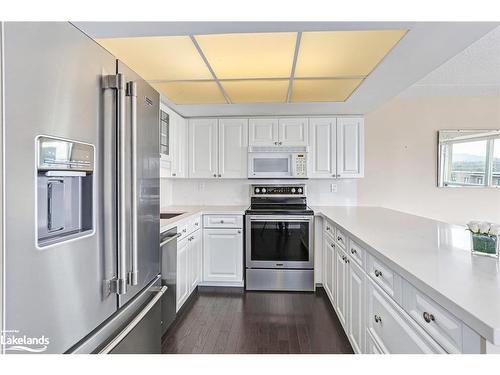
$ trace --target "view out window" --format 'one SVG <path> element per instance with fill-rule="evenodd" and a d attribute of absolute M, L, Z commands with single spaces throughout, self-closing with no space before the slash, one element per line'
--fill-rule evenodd
<path fill-rule="evenodd" d="M 456 138 L 450 138 L 440 141 L 440 171 L 442 186 L 500 186 L 500 137 L 497 133 L 493 135 L 478 132 L 477 136 L 473 135 L 463 135 L 459 134 Z"/>

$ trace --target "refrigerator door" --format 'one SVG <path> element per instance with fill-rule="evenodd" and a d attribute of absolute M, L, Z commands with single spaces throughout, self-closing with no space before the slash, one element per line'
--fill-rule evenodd
<path fill-rule="evenodd" d="M 117 296 L 103 286 L 103 281 L 111 279 L 116 275 L 116 233 L 114 221 L 116 200 L 113 167 L 114 162 L 113 95 L 112 89 L 104 92 L 101 87 L 101 76 L 116 73 L 116 61 L 113 56 L 69 23 L 24 23 L 6 23 L 4 28 L 5 128 L 5 320 L 4 330 L 12 330 L 11 334 L 21 337 L 49 339 L 47 344 L 29 348 L 48 353 L 60 353 L 66 351 L 103 322 L 117 310 Z M 42 247 L 37 245 L 37 184 L 40 179 L 37 170 L 37 138 L 41 135 L 75 141 L 93 146 L 95 160 L 92 181 L 93 196 L 89 207 L 83 209 L 92 213 L 91 228 L 86 235 Z M 5 345 L 6 353 L 27 352 L 25 348 L 13 348 Z M 109 108 L 110 116 L 104 113 L 105 108 Z"/>
<path fill-rule="evenodd" d="M 127 84 L 127 92 L 125 112 L 126 135 L 125 152 L 125 165 L 127 166 L 123 185 L 119 186 L 118 190 L 123 189 L 127 198 L 124 210 L 125 214 L 123 239 L 126 246 L 126 265 L 128 278 L 127 293 L 118 296 L 120 308 L 149 284 L 160 272 L 159 225 L 160 201 L 159 170 L 159 94 L 152 87 L 133 71 L 119 60 L 117 73 L 122 73 Z"/>

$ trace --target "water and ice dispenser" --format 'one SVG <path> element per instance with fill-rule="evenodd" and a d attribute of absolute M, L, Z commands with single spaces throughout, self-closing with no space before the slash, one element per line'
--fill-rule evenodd
<path fill-rule="evenodd" d="M 42 136 L 37 138 L 37 154 L 38 158 L 37 167 L 37 246 L 42 247 L 77 238 L 92 233 L 94 224 L 94 206 L 93 202 L 94 176 L 94 146 L 74 141 Z"/>

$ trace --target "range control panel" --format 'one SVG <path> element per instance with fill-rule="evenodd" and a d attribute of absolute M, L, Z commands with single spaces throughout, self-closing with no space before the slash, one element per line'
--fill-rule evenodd
<path fill-rule="evenodd" d="M 276 195 L 285 196 L 305 196 L 305 184 L 292 184 L 290 185 L 251 185 L 251 196 L 278 196 Z"/>

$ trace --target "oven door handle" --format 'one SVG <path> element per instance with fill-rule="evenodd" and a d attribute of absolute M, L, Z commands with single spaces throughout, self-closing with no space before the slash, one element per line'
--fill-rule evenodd
<path fill-rule="evenodd" d="M 295 222 L 312 221 L 312 217 L 292 217 L 294 218 L 286 217 L 278 217 L 271 216 L 267 217 L 257 217 L 259 218 L 253 217 L 249 217 L 250 222 Z"/>

